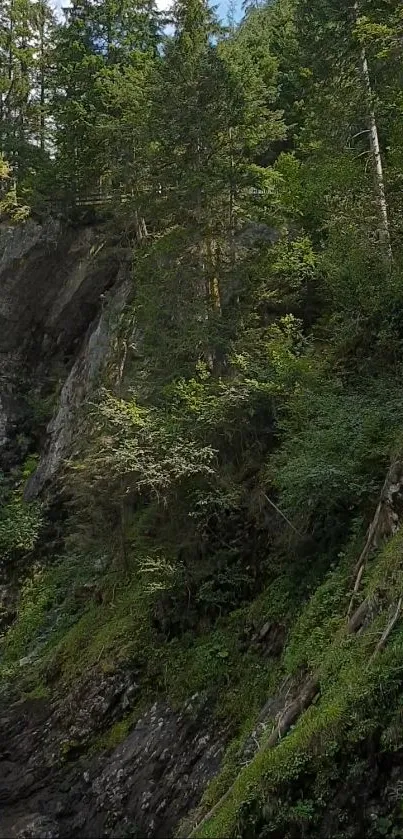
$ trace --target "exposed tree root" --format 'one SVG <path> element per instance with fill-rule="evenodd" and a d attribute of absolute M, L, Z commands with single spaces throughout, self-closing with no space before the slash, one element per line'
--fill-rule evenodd
<path fill-rule="evenodd" d="M 365 560 L 360 566 L 356 577 L 352 595 L 350 600 L 348 609 L 347 614 L 347 618 L 349 619 L 351 614 L 353 610 L 355 597 L 358 592 L 360 586 L 361 578 L 363 574 L 365 566 Z"/>
<path fill-rule="evenodd" d="M 390 635 L 392 631 L 399 619 L 401 612 L 403 598 L 401 596 L 398 602 L 394 613 L 392 618 L 386 627 L 380 639 L 377 644 L 373 654 L 371 657 L 370 662 L 374 659 L 377 654 L 383 650 Z"/>
<path fill-rule="evenodd" d="M 370 554 L 379 547 L 382 542 L 389 539 L 399 528 L 401 513 L 399 506 L 402 500 L 400 494 L 403 488 L 403 465 L 400 460 L 396 460 L 391 465 L 387 473 L 375 514 L 368 530 L 365 544 L 354 570 L 355 579 L 353 591 L 347 612 L 347 618 L 349 619 L 353 611 L 355 598 L 358 592 L 365 567 Z"/>
<path fill-rule="evenodd" d="M 257 751 L 265 751 L 276 746 L 279 741 L 286 735 L 302 714 L 309 707 L 320 692 L 320 673 L 318 671 L 304 682 L 298 695 L 280 714 L 274 727 L 267 741 L 260 746 Z M 370 603 L 367 598 L 357 609 L 351 617 L 347 629 L 347 634 L 356 634 L 364 622 L 369 610 Z M 189 835 L 190 839 L 216 814 L 229 797 L 235 785 L 236 779 L 219 800 L 194 828 Z"/>
<path fill-rule="evenodd" d="M 399 527 L 403 509 L 402 499 L 403 481 L 403 462 L 395 461 L 389 468 L 374 517 L 369 528 L 365 544 L 355 569 L 355 583 L 347 614 L 348 620 L 346 631 L 348 635 L 358 634 L 370 612 L 371 600 L 367 598 L 353 611 L 354 599 L 359 589 L 361 580 L 368 557 L 381 543 L 392 537 Z M 267 741 L 258 747 L 258 751 L 265 751 L 276 746 L 280 740 L 284 738 L 303 713 L 309 707 L 320 692 L 320 672 L 318 671 L 304 681 L 297 697 L 288 704 L 278 716 L 276 723 Z M 236 783 L 237 777 L 219 800 L 190 832 L 189 839 L 195 837 L 198 831 L 218 812 L 230 796 Z M 400 597 L 394 614 L 383 633 L 371 657 L 370 661 L 384 648 L 389 637 L 401 614 L 403 598 Z"/>
<path fill-rule="evenodd" d="M 290 703 L 285 709 L 281 715 L 275 727 L 263 747 L 265 750 L 274 747 L 283 737 L 306 709 L 310 706 L 320 690 L 319 678 L 314 675 L 305 682 L 297 698 Z"/>
<path fill-rule="evenodd" d="M 358 607 L 350 618 L 347 627 L 347 634 L 356 634 L 363 625 L 366 618 L 368 614 L 370 605 L 368 597 L 358 606 Z"/>

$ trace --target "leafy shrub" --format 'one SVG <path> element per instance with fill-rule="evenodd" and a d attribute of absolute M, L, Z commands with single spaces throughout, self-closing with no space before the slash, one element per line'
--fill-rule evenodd
<path fill-rule="evenodd" d="M 0 511 L 0 560 L 8 560 L 25 553 L 32 551 L 38 539 L 42 523 L 42 509 L 39 503 L 26 503 L 15 493 Z"/>
<path fill-rule="evenodd" d="M 283 449 L 277 459 L 276 481 L 280 490 L 282 507 L 303 526 L 309 527 L 314 519 L 335 518 L 343 509 L 351 512 L 378 490 L 399 426 L 401 397 L 397 382 L 369 381 L 356 390 L 321 380 L 315 388 L 303 388 L 295 397 L 284 425 L 287 436 Z"/>
<path fill-rule="evenodd" d="M 0 218 L 5 217 L 16 223 L 21 223 L 26 220 L 30 213 L 30 208 L 19 201 L 17 197 L 16 185 L 11 179 L 11 170 L 9 165 L 2 155 L 0 155 Z"/>
<path fill-rule="evenodd" d="M 126 492 L 130 488 L 140 493 L 145 492 L 152 496 L 166 493 L 173 484 L 196 474 L 213 475 L 214 450 L 209 447 L 200 447 L 193 441 L 179 436 L 176 429 L 165 425 L 158 411 L 139 407 L 134 400 L 129 401 L 119 400 L 106 393 L 95 413 L 89 452 L 85 460 L 72 464 L 74 472 L 90 485 L 100 485 L 106 483 L 110 493 L 115 481 L 123 479 Z"/>

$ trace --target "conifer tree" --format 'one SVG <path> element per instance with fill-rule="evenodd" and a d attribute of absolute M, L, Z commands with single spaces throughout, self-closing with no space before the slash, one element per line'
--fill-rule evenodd
<path fill-rule="evenodd" d="M 122 90 L 125 92 L 127 110 L 134 119 L 132 103 L 144 80 L 143 72 L 145 57 L 152 59 L 156 53 L 158 41 L 158 18 L 153 2 L 138 3 L 133 0 L 118 3 L 113 0 L 74 0 L 72 7 L 66 10 L 66 23 L 59 27 L 55 56 L 56 63 L 54 108 L 57 125 L 56 139 L 57 153 L 57 168 L 63 189 L 70 189 L 72 196 L 83 196 L 101 187 L 107 193 L 111 186 L 111 170 L 120 169 L 122 149 L 133 148 L 127 133 L 126 115 L 122 111 Z"/>
<path fill-rule="evenodd" d="M 32 191 L 33 181 L 46 165 L 49 144 L 47 135 L 49 127 L 47 117 L 49 96 L 50 56 L 49 52 L 53 25 L 53 15 L 48 0 L 6 0 L 2 7 L 0 22 L 0 150 L 9 162 L 16 187 L 28 193 Z"/>
<path fill-rule="evenodd" d="M 50 111 L 51 80 L 53 72 L 53 58 L 52 54 L 55 28 L 55 18 L 47 0 L 37 0 L 34 6 L 35 32 L 35 85 L 34 108 L 36 107 L 36 117 L 38 141 L 42 155 L 52 150 L 53 131 L 50 122 Z"/>
<path fill-rule="evenodd" d="M 368 5 L 364 2 L 351 5 L 337 3 L 332 0 L 316 0 L 312 3 L 299 0 L 296 4 L 296 19 L 299 38 L 300 55 L 305 57 L 307 72 L 306 98 L 310 100 L 310 113 L 304 133 L 308 143 L 312 145 L 314 134 L 328 154 L 332 145 L 334 154 L 346 159 L 346 149 L 356 153 L 361 149 L 363 159 L 369 161 L 372 174 L 372 194 L 368 204 L 376 206 L 376 223 L 378 240 L 386 246 L 386 253 L 390 255 L 390 233 L 380 137 L 375 111 L 376 93 L 373 87 L 367 52 L 357 36 L 357 26 Z"/>
<path fill-rule="evenodd" d="M 164 346 L 162 364 L 167 360 L 166 345 L 184 370 L 189 370 L 200 359 L 214 372 L 222 368 L 227 331 L 225 303 L 235 282 L 234 237 L 238 221 L 249 212 L 252 187 L 261 186 L 260 176 L 266 175 L 254 164 L 261 143 L 283 133 L 278 115 L 270 112 L 267 86 L 246 57 L 227 51 L 216 17 L 204 0 L 179 0 L 174 5 L 172 17 L 174 33 L 166 45 L 164 59 L 156 72 L 148 131 L 152 141 L 149 163 L 150 180 L 148 217 L 152 220 L 155 242 L 146 251 L 145 272 L 155 279 L 154 290 L 144 288 L 142 303 L 147 313 L 148 330 L 154 332 L 154 352 L 158 343 Z M 274 66 L 269 83 L 274 86 Z"/>

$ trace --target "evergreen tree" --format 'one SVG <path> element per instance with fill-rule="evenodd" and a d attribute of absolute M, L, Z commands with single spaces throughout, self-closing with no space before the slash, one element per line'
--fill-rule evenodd
<path fill-rule="evenodd" d="M 55 26 L 55 18 L 47 0 L 37 0 L 34 6 L 35 26 L 35 78 L 33 106 L 35 114 L 37 141 L 43 156 L 53 151 L 53 127 L 50 120 L 51 112 L 51 104 L 50 100 L 52 83 L 53 65 L 53 49 Z"/>
<path fill-rule="evenodd" d="M 2 14 L 1 71 L 1 123 L 2 145 L 1 149 L 12 165 L 16 175 L 21 175 L 25 164 L 24 155 L 27 137 L 29 130 L 27 124 L 29 119 L 30 89 L 32 69 L 34 61 L 33 54 L 33 7 L 29 0 L 8 0 Z"/>
<path fill-rule="evenodd" d="M 350 159 L 350 167 L 358 152 L 362 151 L 362 158 L 370 163 L 370 167 L 361 168 L 361 176 L 368 185 L 371 193 L 361 200 L 368 207 L 367 218 L 373 216 L 378 240 L 384 243 L 389 252 L 390 237 L 381 150 L 375 108 L 375 101 L 370 69 L 365 48 L 357 38 L 356 27 L 360 16 L 365 10 L 365 3 L 356 3 L 353 7 L 328 0 L 317 0 L 313 3 L 300 0 L 296 3 L 296 21 L 298 32 L 300 54 L 306 64 L 307 78 L 305 97 L 310 103 L 305 128 L 301 138 L 304 145 L 305 137 L 312 148 L 315 141 L 320 143 L 328 156 L 339 157 L 341 166 Z M 366 177 L 367 169 L 372 175 L 372 186 Z"/>
<path fill-rule="evenodd" d="M 127 110 L 135 120 L 132 101 L 140 98 L 137 89 L 141 89 L 146 75 L 145 65 L 155 57 L 158 43 L 158 17 L 152 2 L 138 3 L 134 0 L 117 3 L 113 0 L 74 0 L 72 7 L 66 11 L 66 23 L 59 27 L 55 55 L 56 64 L 54 109 L 56 121 L 57 168 L 63 191 L 69 190 L 72 196 L 83 196 L 101 187 L 107 193 L 122 176 L 123 164 L 129 162 L 125 152 L 133 147 L 127 132 L 127 114 L 122 111 L 122 90 L 127 98 Z"/>
<path fill-rule="evenodd" d="M 174 34 L 166 44 L 164 59 L 156 73 L 149 125 L 149 135 L 152 139 L 149 163 L 150 178 L 148 214 L 156 240 L 143 258 L 148 277 L 155 277 L 155 290 L 150 300 L 150 289 L 144 288 L 143 305 L 147 313 L 148 330 L 153 323 L 154 351 L 162 336 L 180 365 L 189 371 L 199 358 L 212 370 L 221 370 L 230 328 L 224 308 L 235 287 L 234 236 L 239 222 L 249 213 L 252 190 L 259 191 L 266 174 L 254 163 L 262 142 L 282 134 L 282 127 L 278 115 L 269 111 L 267 85 L 253 68 L 247 57 L 236 56 L 221 41 L 221 31 L 214 15 L 204 0 L 178 0 L 173 9 Z M 274 85 L 272 64 L 269 84 Z"/>
<path fill-rule="evenodd" d="M 47 0 L 6 0 L 1 12 L 0 27 L 0 149 L 11 165 L 14 180 L 19 191 L 31 195 L 35 178 L 41 174 L 48 161 L 49 141 L 48 101 L 50 62 L 50 43 L 53 27 L 53 15 Z"/>

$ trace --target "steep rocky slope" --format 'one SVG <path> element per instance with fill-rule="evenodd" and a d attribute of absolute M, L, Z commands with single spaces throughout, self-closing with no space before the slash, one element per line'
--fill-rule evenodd
<path fill-rule="evenodd" d="M 340 837 L 402 836 L 401 791 L 403 787 L 401 669 L 402 463 L 397 452 L 377 502 L 368 511 L 366 528 L 358 528 L 337 562 L 323 563 L 310 542 L 293 560 L 291 543 L 287 542 L 286 562 L 279 553 L 274 572 L 257 563 L 254 556 L 272 552 L 274 536 L 284 537 L 275 508 L 258 515 L 254 525 L 246 515 L 227 526 L 244 540 L 254 585 L 237 607 L 198 612 L 197 600 L 181 579 L 179 588 L 160 593 L 144 585 L 144 567 L 123 565 L 118 548 L 112 547 L 112 561 L 94 539 L 95 548 L 70 547 L 68 498 L 59 497 L 64 458 L 71 456 L 81 439 L 81 418 L 100 384 L 120 381 L 133 349 L 133 320 L 128 318 L 123 344 L 117 338 L 133 290 L 131 257 L 104 225 L 70 228 L 54 222 L 4 229 L 0 282 L 1 339 L 2 471 L 11 479 L 15 473 L 28 504 L 39 498 L 45 507 L 45 530 L 32 552 L 19 558 L 15 566 L 3 559 L 1 646 L 0 837 Z M 40 456 L 22 482 L 17 467 L 34 452 Z M 130 522 L 133 553 L 139 550 Z M 145 524 L 153 536 L 154 519 Z M 246 546 L 253 544 L 252 560 Z"/>
<path fill-rule="evenodd" d="M 93 674 L 65 697 L 57 689 L 51 699 L 17 697 L 7 698 L 1 714 L 1 837 L 55 837 L 69 835 L 128 835 L 167 836 L 192 805 L 196 805 L 208 781 L 217 772 L 226 739 L 225 727 L 213 725 L 202 698 L 195 696 L 179 712 L 160 701 L 143 711 L 125 742 L 104 757 L 84 756 L 90 743 L 126 716 L 138 700 L 137 672 L 129 666 L 107 675 Z M 102 227 L 69 228 L 53 221 L 43 226 L 30 221 L 22 227 L 3 226 L 0 232 L 1 390 L 1 467 L 7 471 L 18 465 L 33 445 L 40 448 L 39 464 L 27 482 L 24 493 L 28 501 L 40 495 L 51 500 L 62 461 L 72 453 L 79 415 L 97 386 L 110 354 L 119 318 L 131 292 L 131 260 Z M 2 563 L 2 609 L 15 613 L 16 584 L 12 570 Z M 32 416 L 31 401 L 41 402 L 53 390 L 47 426 L 43 428 L 43 417 Z M 21 669 L 30 664 L 29 656 L 20 660 Z"/>
<path fill-rule="evenodd" d="M 212 730 L 211 723 L 196 698 L 188 702 L 181 713 L 175 713 L 163 703 L 155 704 L 139 718 L 132 731 L 117 748 L 100 756 L 84 756 L 86 740 L 130 708 L 130 695 L 137 689 L 128 672 L 104 679 L 69 700 L 75 703 L 74 722 L 66 728 L 66 706 L 63 702 L 59 712 L 40 699 L 22 701 L 1 715 L 2 744 L 0 793 L 2 804 L 0 835 L 3 839 L 10 837 L 34 837 L 40 839 L 79 835 L 85 837 L 104 836 L 167 837 L 192 806 L 196 806 L 207 783 L 218 770 L 225 742 L 225 732 Z"/>
<path fill-rule="evenodd" d="M 51 220 L 43 225 L 30 221 L 18 227 L 3 224 L 0 229 L 0 313 L 1 333 L 0 354 L 1 400 L 0 426 L 4 461 L 5 452 L 29 421 L 29 397 L 41 400 L 50 388 L 63 388 L 60 398 L 61 412 L 54 417 L 56 428 L 50 431 L 50 447 L 57 445 L 58 453 L 52 451 L 40 482 L 53 474 L 61 457 L 67 453 L 70 437 L 70 411 L 85 398 L 89 385 L 99 371 L 107 351 L 106 323 L 108 309 L 121 306 L 122 286 L 130 273 L 123 252 L 106 241 L 106 233 L 102 226 L 76 228 Z M 100 315 L 107 291 L 111 296 L 106 301 L 106 309 Z"/>

